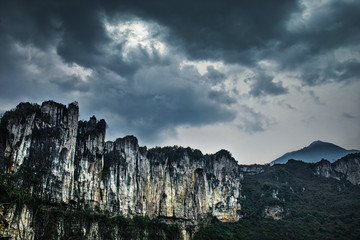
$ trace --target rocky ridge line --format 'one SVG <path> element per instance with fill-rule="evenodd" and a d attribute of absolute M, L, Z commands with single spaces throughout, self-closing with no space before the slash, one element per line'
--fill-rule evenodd
<path fill-rule="evenodd" d="M 73 103 L 66 106 L 49 100 L 41 105 L 26 103 L 19 104 L 15 110 L 5 113 L 1 121 L 0 159 L 1 169 L 17 180 L 19 186 L 30 195 L 43 199 L 51 203 L 60 203 L 78 208 L 106 212 L 112 215 L 135 216 L 148 216 L 152 218 L 159 218 L 182 225 L 184 236 L 190 236 L 192 232 L 186 232 L 186 226 L 196 226 L 200 222 L 214 217 L 225 222 L 237 221 L 240 217 L 240 194 L 242 174 L 236 162 L 226 150 L 213 155 L 204 155 L 198 150 L 175 147 L 148 149 L 139 146 L 136 137 L 129 136 L 112 141 L 105 142 L 106 124 L 104 120 L 98 121 L 94 116 L 88 121 L 78 121 L 79 111 L 77 104 Z"/>

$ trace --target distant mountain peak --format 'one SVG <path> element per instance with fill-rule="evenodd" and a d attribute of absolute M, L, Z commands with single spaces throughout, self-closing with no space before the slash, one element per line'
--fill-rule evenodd
<path fill-rule="evenodd" d="M 332 151 L 347 151 L 347 150 L 339 146 L 332 143 L 322 141 L 318 140 L 311 143 L 311 144 L 304 148 L 302 149 L 323 149 L 327 151 L 329 150 Z"/>
<path fill-rule="evenodd" d="M 342 157 L 348 154 L 353 153 L 360 152 L 359 150 L 347 150 L 343 148 L 332 143 L 326 142 L 320 140 L 316 140 L 306 147 L 292 152 L 289 152 L 278 158 L 270 163 L 271 166 L 276 163 L 280 164 L 285 163 L 290 159 L 300 160 L 306 162 L 314 163 L 320 161 L 321 159 L 325 159 L 329 161 L 329 162 L 333 162 Z"/>
<path fill-rule="evenodd" d="M 325 144 L 332 144 L 330 143 L 319 140 L 317 140 L 313 142 L 308 146 L 313 146 Z"/>
<path fill-rule="evenodd" d="M 307 147 L 311 147 L 326 146 L 330 146 L 340 148 L 342 147 L 336 145 L 332 143 L 326 142 L 319 140 L 317 140 L 313 142 Z"/>

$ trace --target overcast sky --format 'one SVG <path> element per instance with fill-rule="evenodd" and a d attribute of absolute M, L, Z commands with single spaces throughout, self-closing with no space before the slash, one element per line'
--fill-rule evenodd
<path fill-rule="evenodd" d="M 136 135 L 141 145 L 154 146 L 177 145 L 199 149 L 205 153 L 213 153 L 221 149 L 228 149 L 239 163 L 267 163 L 287 152 L 301 148 L 316 140 L 328 141 L 348 149 L 360 149 L 360 0 L 273 0 L 215 1 L 209 0 L 183 1 L 84 1 L 31 1 L 1 0 L 0 5 L 0 113 L 13 108 L 20 102 L 27 101 L 38 103 L 51 99 L 66 104 L 77 100 L 80 107 L 80 119 L 87 120 L 92 114 L 108 122 L 107 139 L 111 140 L 128 135 Z"/>

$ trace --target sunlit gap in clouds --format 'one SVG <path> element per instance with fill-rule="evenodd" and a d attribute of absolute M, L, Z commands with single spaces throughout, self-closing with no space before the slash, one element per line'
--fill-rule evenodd
<path fill-rule="evenodd" d="M 160 26 L 154 23 L 146 22 L 136 18 L 130 20 L 114 22 L 110 22 L 105 18 L 104 24 L 108 35 L 113 41 L 110 47 L 113 51 L 120 47 L 121 49 L 120 53 L 123 59 L 131 61 L 134 55 L 142 54 L 146 54 L 150 57 L 159 56 L 164 56 L 167 52 L 167 48 L 165 44 L 161 39 L 159 30 Z"/>

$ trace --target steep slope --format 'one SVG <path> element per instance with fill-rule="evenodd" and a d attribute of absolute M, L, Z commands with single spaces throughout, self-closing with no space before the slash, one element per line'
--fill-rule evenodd
<path fill-rule="evenodd" d="M 280 157 L 270 163 L 269 165 L 286 163 L 290 159 L 300 160 L 306 162 L 312 163 L 320 161 L 321 159 L 325 159 L 331 162 L 333 162 L 342 157 L 348 154 L 353 153 L 360 152 L 360 150 L 347 150 L 338 146 L 334 144 L 320 141 L 315 141 L 308 146 L 296 151 L 291 152 L 287 153 Z"/>
<path fill-rule="evenodd" d="M 328 178 L 334 178 L 338 180 L 346 180 L 350 182 L 354 185 L 360 186 L 360 153 L 352 153 L 354 154 L 349 154 L 331 164 L 328 160 L 323 160 L 314 164 L 315 175 L 322 176 Z"/>
<path fill-rule="evenodd" d="M 105 142 L 106 122 L 93 116 L 87 121 L 78 121 L 79 106 L 73 103 L 67 106 L 51 101 L 41 104 L 20 103 L 17 108 L 4 114 L 0 124 L 0 238 L 29 239 L 178 239 L 181 231 L 183 239 L 192 239 L 199 228 L 215 222 L 208 227 L 202 227 L 196 236 L 200 239 L 294 239 L 358 239 L 360 234 L 358 229 L 350 231 L 360 224 L 359 202 L 360 164 L 360 154 L 351 154 L 333 163 L 323 160 L 313 165 L 291 159 L 286 165 L 238 165 L 226 149 L 211 155 L 204 155 L 198 150 L 174 146 L 148 149 L 139 145 L 136 137 L 128 136 Z M 321 149 L 324 143 L 316 142 L 309 149 Z"/>
<path fill-rule="evenodd" d="M 360 238 L 360 190 L 359 186 L 351 184 L 353 177 L 360 175 L 359 164 L 360 154 L 351 154 L 333 163 L 323 161 L 315 164 L 292 160 L 284 164 L 277 164 L 273 166 L 263 166 L 263 170 L 256 173 L 244 174 L 241 203 L 242 207 L 241 213 L 244 217 L 237 223 L 224 223 L 216 222 L 200 229 L 194 238 L 199 240 L 206 239 L 224 239 L 228 240 L 257 239 L 269 240 L 290 239 L 342 239 L 347 240 Z M 348 175 L 350 168 L 352 173 Z"/>
<path fill-rule="evenodd" d="M 131 218 L 135 216 L 145 216 L 162 219 L 167 222 L 179 224 L 185 237 L 189 238 L 194 230 L 201 221 L 205 222 L 214 217 L 225 222 L 239 220 L 241 180 L 242 176 L 238 164 L 225 149 L 213 155 L 203 155 L 200 151 L 187 148 L 175 147 L 148 149 L 139 146 L 136 138 L 132 136 L 120 138 L 113 142 L 105 142 L 106 124 L 104 120 L 98 121 L 94 116 L 88 121 L 78 121 L 79 107 L 75 104 L 64 105 L 49 101 L 40 105 L 25 103 L 19 104 L 17 108 L 6 113 L 1 120 L 0 162 L 1 170 L 18 185 L 27 196 L 41 199 L 51 205 L 62 205 L 66 208 L 106 213 L 112 216 L 122 215 Z M 34 232 L 34 237 L 39 236 L 30 220 L 34 217 L 29 209 L 19 215 L 26 214 L 27 218 L 23 220 L 26 226 Z M 60 222 L 53 236 L 61 236 Z M 9 204 L 6 209 L 14 209 Z"/>

